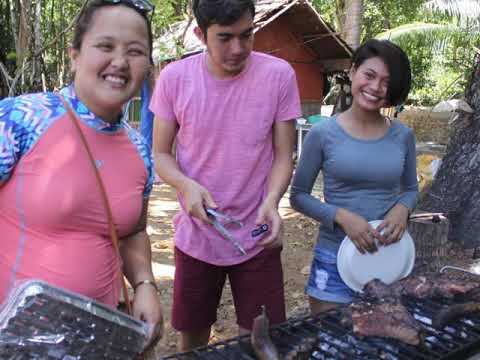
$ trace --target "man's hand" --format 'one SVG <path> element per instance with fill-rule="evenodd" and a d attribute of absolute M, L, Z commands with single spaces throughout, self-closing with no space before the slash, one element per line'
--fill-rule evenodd
<path fill-rule="evenodd" d="M 385 217 L 382 223 L 378 226 L 377 231 L 382 232 L 384 240 L 381 242 L 386 245 L 392 244 L 399 241 L 403 235 L 406 229 L 409 211 L 407 207 L 402 204 L 397 204 L 393 207 L 392 207 Z"/>
<path fill-rule="evenodd" d="M 160 301 L 159 295 L 154 287 L 148 284 L 141 284 L 136 290 L 133 302 L 133 316 L 138 319 L 145 322 L 149 325 L 149 339 L 146 348 L 154 346 L 162 337 L 164 328 L 162 307 Z"/>
<path fill-rule="evenodd" d="M 188 214 L 205 222 L 209 223 L 210 221 L 205 211 L 205 207 L 213 208 L 217 208 L 217 206 L 208 190 L 202 186 L 192 179 L 185 180 L 185 182 L 180 189 L 179 189 L 184 198 L 184 203 L 185 209 Z"/>
<path fill-rule="evenodd" d="M 265 224 L 269 224 L 269 231 L 265 237 L 257 243 L 266 248 L 272 248 L 277 247 L 282 245 L 282 235 L 281 237 L 282 220 L 280 216 L 278 211 L 278 207 L 276 203 L 270 200 L 266 199 L 262 204 L 259 209 L 256 221 L 257 225 Z"/>
<path fill-rule="evenodd" d="M 363 254 L 366 252 L 373 253 L 377 251 L 377 248 L 375 242 L 375 238 L 383 242 L 384 240 L 382 235 L 370 225 L 366 219 L 350 211 L 341 208 L 337 212 L 335 220 L 343 229 L 347 235 L 355 245 L 359 252 Z"/>

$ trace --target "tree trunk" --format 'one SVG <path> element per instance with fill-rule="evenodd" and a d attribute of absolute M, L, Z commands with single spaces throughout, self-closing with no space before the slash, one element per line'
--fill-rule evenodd
<path fill-rule="evenodd" d="M 336 13 L 335 13 L 337 21 L 337 28 L 339 29 L 343 29 L 345 28 L 346 8 L 345 0 L 336 0 Z"/>
<path fill-rule="evenodd" d="M 426 270 L 437 271 L 442 267 L 447 256 L 447 246 L 449 227 L 449 223 L 448 219 L 441 215 L 426 213 L 427 214 L 417 213 L 412 216 L 408 226 L 408 230 L 414 241 L 415 245 L 415 250 L 416 256 L 415 265 Z"/>
<path fill-rule="evenodd" d="M 34 24 L 33 28 L 34 30 L 34 48 L 35 54 L 38 54 L 43 45 L 43 37 L 41 27 L 42 21 L 42 2 L 41 0 L 37 0 L 35 5 Z"/>
<path fill-rule="evenodd" d="M 16 46 L 17 60 L 17 68 L 21 68 L 23 64 L 24 60 L 28 53 L 29 44 L 30 36 L 31 36 L 29 27 L 28 22 L 29 22 L 28 15 L 28 10 L 31 6 L 30 1 L 26 0 L 20 0 L 19 3 L 20 6 L 19 9 L 18 34 Z"/>
<path fill-rule="evenodd" d="M 18 28 L 18 21 L 17 17 L 18 9 L 18 5 L 16 0 L 12 0 L 9 4 L 10 17 L 10 21 L 11 29 L 14 40 L 15 46 L 18 42 L 18 32 L 17 34 Z"/>
<path fill-rule="evenodd" d="M 363 4 L 363 0 L 348 0 L 346 3 L 346 16 L 342 33 L 344 34 L 344 38 L 348 45 L 354 50 L 358 48 L 360 44 L 363 19 L 364 8 Z"/>
<path fill-rule="evenodd" d="M 423 210 L 435 212 L 442 212 L 446 214 L 450 221 L 449 239 L 460 242 L 466 248 L 472 248 L 480 246 L 480 56 L 476 56 L 474 70 L 466 92 L 466 99 L 474 111 L 473 114 L 462 113 L 452 125 L 449 143 L 441 166 L 430 188 L 423 198 L 418 207 Z"/>

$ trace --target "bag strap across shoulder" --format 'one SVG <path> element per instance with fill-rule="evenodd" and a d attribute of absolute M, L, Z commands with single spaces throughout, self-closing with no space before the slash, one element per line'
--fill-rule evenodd
<path fill-rule="evenodd" d="M 70 116 L 87 153 L 94 172 L 101 195 L 103 203 L 108 218 L 110 238 L 117 253 L 120 259 L 119 241 L 115 225 L 113 221 L 113 217 L 105 186 L 97 167 L 92 153 L 85 136 L 80 126 L 78 117 L 61 94 L 58 95 Z M 121 277 L 123 295 L 126 305 L 127 314 L 132 315 L 132 310 L 129 298 L 126 282 L 121 269 L 119 267 L 120 278 Z"/>

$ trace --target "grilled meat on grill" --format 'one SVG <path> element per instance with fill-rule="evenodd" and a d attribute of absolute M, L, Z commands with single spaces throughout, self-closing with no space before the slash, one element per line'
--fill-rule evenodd
<path fill-rule="evenodd" d="M 254 319 L 251 336 L 251 343 L 258 360 L 280 360 L 280 356 L 277 349 L 273 343 L 270 337 L 269 332 L 269 321 L 266 315 L 265 307 L 263 305 L 262 309 L 262 313 Z"/>
<path fill-rule="evenodd" d="M 425 276 L 415 276 L 409 277 L 398 282 L 401 287 L 401 293 L 407 295 L 417 298 L 428 298 L 435 297 L 452 298 L 456 295 L 465 294 L 479 286 L 480 285 L 476 282 L 458 279 L 453 279 L 444 274 L 439 275 Z"/>
<path fill-rule="evenodd" d="M 444 308 L 438 313 L 433 317 L 432 322 L 433 327 L 437 329 L 442 329 L 449 323 L 455 320 L 471 313 L 480 312 L 480 303 L 476 302 L 469 302 L 466 303 L 450 305 Z"/>
<path fill-rule="evenodd" d="M 280 353 L 273 342 L 269 332 L 269 321 L 265 311 L 265 307 L 262 305 L 262 313 L 257 317 L 254 320 L 251 336 L 251 343 L 258 360 L 308 360 L 313 352 L 318 342 L 317 336 L 304 337 L 300 336 L 293 338 L 289 335 L 286 339 L 282 339 L 281 334 L 275 334 L 274 340 L 281 342 L 288 343 L 288 349 Z"/>
<path fill-rule="evenodd" d="M 380 299 L 390 297 L 399 297 L 395 292 L 396 288 L 392 285 L 388 285 L 378 279 L 373 279 L 364 285 L 363 290 L 366 297 L 376 299 Z"/>
<path fill-rule="evenodd" d="M 422 341 L 422 327 L 413 317 L 401 303 L 398 299 L 392 298 L 386 298 L 374 303 L 363 301 L 355 303 L 350 305 L 351 321 L 354 333 L 361 336 L 375 336 L 396 339 L 411 345 L 419 345 Z M 345 325 L 350 322 L 348 317 L 343 319 L 342 324 Z"/>
<path fill-rule="evenodd" d="M 399 297 L 403 295 L 407 295 L 415 298 L 422 299 L 435 297 L 452 298 L 456 295 L 465 294 L 479 286 L 479 283 L 463 279 L 452 279 L 443 273 L 439 275 L 423 276 L 411 276 L 396 282 L 390 285 L 386 285 L 376 278 L 365 285 L 364 290 L 368 297 L 379 298 L 383 298 L 388 296 Z"/>

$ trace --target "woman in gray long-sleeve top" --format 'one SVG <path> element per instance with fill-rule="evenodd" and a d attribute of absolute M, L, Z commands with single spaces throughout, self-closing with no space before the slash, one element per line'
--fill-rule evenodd
<path fill-rule="evenodd" d="M 410 89 L 411 75 L 408 57 L 400 48 L 388 41 L 369 40 L 355 52 L 351 72 L 353 103 L 348 110 L 323 122 L 314 125 L 305 139 L 303 151 L 293 179 L 290 201 L 293 207 L 298 211 L 320 222 L 321 226 L 306 291 L 310 298 L 310 306 L 313 313 L 324 311 L 340 303 L 351 302 L 352 292 L 339 277 L 336 262 L 336 256 L 341 241 L 347 234 L 361 253 L 376 251 L 374 238 L 386 245 L 399 241 L 405 230 L 409 213 L 417 202 L 418 188 L 416 170 L 415 138 L 412 130 L 396 120 L 392 120 L 381 115 L 380 108 L 387 106 L 393 106 L 404 102 Z M 319 171 L 323 172 L 324 186 L 324 202 L 310 194 Z M 383 219 L 382 224 L 375 230 L 367 221 Z"/>

